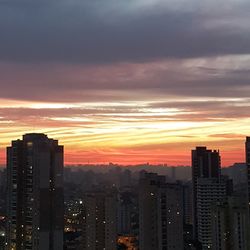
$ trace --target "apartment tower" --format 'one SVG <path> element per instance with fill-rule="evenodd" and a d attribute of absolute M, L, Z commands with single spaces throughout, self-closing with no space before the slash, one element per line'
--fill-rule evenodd
<path fill-rule="evenodd" d="M 7 229 L 6 250 L 63 250 L 63 217 L 64 213 L 63 208 L 64 204 L 63 199 L 63 146 L 58 145 L 58 141 L 49 138 L 44 134 L 25 134 L 22 140 L 13 140 L 11 146 L 7 148 L 7 217 Z"/>
<path fill-rule="evenodd" d="M 154 173 L 145 173 L 140 180 L 139 185 L 139 237 L 140 249 L 147 250 L 158 250 L 163 249 L 167 250 L 174 249 L 183 249 L 183 210 L 182 187 L 180 184 L 172 183 L 166 183 L 164 176 L 160 176 Z"/>
<path fill-rule="evenodd" d="M 201 178 L 219 178 L 221 173 L 221 162 L 220 158 L 219 151 L 213 150 L 209 150 L 205 147 L 196 147 L 196 149 L 192 150 L 192 172 L 193 194 L 193 228 L 194 238 L 198 240 L 197 221 L 197 191 L 198 179 Z"/>

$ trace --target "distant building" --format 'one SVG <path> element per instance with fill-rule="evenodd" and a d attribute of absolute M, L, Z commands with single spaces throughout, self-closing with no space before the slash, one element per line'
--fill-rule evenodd
<path fill-rule="evenodd" d="M 147 250 L 157 250 L 164 249 L 168 250 L 173 249 L 183 249 L 183 220 L 182 187 L 178 184 L 170 184 L 165 182 L 165 177 L 152 173 L 143 173 L 139 182 L 139 239 L 140 249 Z"/>
<path fill-rule="evenodd" d="M 7 148 L 7 228 L 7 250 L 63 250 L 63 220 L 64 216 L 63 189 L 63 146 L 59 146 L 57 141 L 49 138 L 43 134 L 27 134 L 23 136 L 23 140 L 12 141 L 12 145 Z"/>
<path fill-rule="evenodd" d="M 136 232 L 137 228 L 134 228 L 136 223 L 138 226 L 138 197 L 134 193 L 126 191 L 127 192 L 122 192 L 119 194 L 118 211 L 118 231 L 119 235 L 131 236 L 135 236 L 138 232 Z"/>
<path fill-rule="evenodd" d="M 130 187 L 132 183 L 132 178 L 131 171 L 129 169 L 125 169 L 120 175 L 120 186 L 123 187 Z"/>
<path fill-rule="evenodd" d="M 231 166 L 226 168 L 222 168 L 222 174 L 225 175 L 229 176 L 233 181 L 234 187 L 240 187 L 247 184 L 246 165 L 246 163 L 236 163 Z"/>
<path fill-rule="evenodd" d="M 190 180 L 189 182 L 182 184 L 183 190 L 183 212 L 184 224 L 189 225 L 193 225 L 193 205 L 192 188 L 192 184 Z"/>
<path fill-rule="evenodd" d="M 102 249 L 115 250 L 117 247 L 117 193 L 112 190 L 104 190 L 102 191 L 97 191 L 87 192 L 84 196 L 83 203 L 84 207 L 83 244 L 83 249 L 94 250 L 104 250 Z"/>
<path fill-rule="evenodd" d="M 231 194 L 231 190 L 232 182 L 227 178 L 222 176 L 219 178 L 198 178 L 197 183 L 197 226 L 198 240 L 202 245 L 202 249 L 204 250 L 213 248 L 212 247 L 212 208 L 213 204 L 220 201 L 226 197 Z"/>
<path fill-rule="evenodd" d="M 171 167 L 171 178 L 174 183 L 176 180 L 176 167 Z"/>
<path fill-rule="evenodd" d="M 230 197 L 226 198 L 222 201 L 220 201 L 213 205 L 212 212 L 212 250 L 247 250 L 247 235 L 248 219 L 247 221 L 248 216 L 248 212 L 245 200 L 245 197 Z"/>
<path fill-rule="evenodd" d="M 221 162 L 220 158 L 219 151 L 213 150 L 209 150 L 205 147 L 196 147 L 196 149 L 192 151 L 192 172 L 193 194 L 193 220 L 194 238 L 198 240 L 197 208 L 197 191 L 198 179 L 201 178 L 219 178 L 219 177 L 221 173 Z"/>
<path fill-rule="evenodd" d="M 184 249 L 190 249 L 190 246 L 194 244 L 192 243 L 195 243 L 193 235 L 193 206 L 192 187 L 192 183 L 190 180 L 189 182 L 183 183 L 182 182 L 183 196 L 183 216 L 184 244 Z"/>

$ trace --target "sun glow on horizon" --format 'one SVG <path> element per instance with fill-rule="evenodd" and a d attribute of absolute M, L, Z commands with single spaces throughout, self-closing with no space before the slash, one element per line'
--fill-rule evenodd
<path fill-rule="evenodd" d="M 190 165 L 190 150 L 198 145 L 206 145 L 212 148 L 220 149 L 223 157 L 222 161 L 224 165 L 229 165 L 237 161 L 243 161 L 243 141 L 249 130 L 250 118 L 242 118 L 238 119 L 217 117 L 212 113 L 199 109 L 191 110 L 187 105 L 185 109 L 185 104 L 181 107 L 158 107 L 160 102 L 146 101 L 121 102 L 114 103 L 104 102 L 74 103 L 50 103 L 7 101 L 1 100 L 1 111 L 0 116 L 1 138 L 0 160 L 2 165 L 5 160 L 5 147 L 10 144 L 10 141 L 19 138 L 29 131 L 46 133 L 51 137 L 59 140 L 61 144 L 65 146 L 65 163 L 104 163 L 113 162 L 122 164 L 147 162 L 158 163 L 166 163 L 176 165 Z M 177 100 L 173 100 L 171 104 L 175 102 L 181 103 Z M 199 98 L 193 102 L 200 102 Z M 234 131 L 241 131 L 240 135 Z"/>

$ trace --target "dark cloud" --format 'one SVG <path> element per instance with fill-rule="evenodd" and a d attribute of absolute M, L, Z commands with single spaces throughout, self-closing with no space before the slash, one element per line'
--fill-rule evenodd
<path fill-rule="evenodd" d="M 98 66 L 88 66 L 81 64 L 64 64 L 58 65 L 50 64 L 46 65 L 42 64 L 36 65 L 29 64 L 25 65 L 13 64 L 0 64 L 0 88 L 1 86 L 0 98 L 18 99 L 57 102 L 101 102 L 144 100 L 161 100 L 167 98 L 180 97 L 201 98 L 212 97 L 216 98 L 220 97 L 237 98 L 249 97 L 250 93 L 250 73 L 248 69 L 250 66 L 250 58 L 247 56 L 243 62 L 241 57 L 237 56 L 232 56 L 219 59 L 203 59 L 171 60 L 146 63 L 128 64 L 122 64 Z"/>
<path fill-rule="evenodd" d="M 180 1 L 183 6 L 172 1 L 155 1 L 155 4 L 149 4 L 149 1 L 97 0 L 85 0 L 81 1 L 75 0 L 68 1 L 64 0 L 56 1 L 39 0 L 34 2 L 29 0 L 17 1 L 0 1 L 0 32 L 1 36 L 0 51 L 0 61 L 30 62 L 46 62 L 50 61 L 93 63 L 105 63 L 135 61 L 148 61 L 161 58 L 184 58 L 210 56 L 230 54 L 241 54 L 250 53 L 250 41 L 249 14 L 250 6 L 247 1 L 225 1 L 226 7 L 219 11 L 217 7 L 218 3 L 214 1 Z"/>
<path fill-rule="evenodd" d="M 131 1 L 117 0 L 40 0 L 36 1 L 26 0 L 19 1 L 13 0 L 0 0 L 0 98 L 25 100 L 57 102 L 88 102 L 99 101 L 103 102 L 145 100 L 164 100 L 164 98 L 185 97 L 196 98 L 216 97 L 241 98 L 250 96 L 250 57 L 241 54 L 250 54 L 250 36 L 249 17 L 250 3 L 245 0 L 234 1 L 228 0 L 224 8 L 218 8 L 218 3 L 214 1 L 182 0 L 178 1 L 170 0 L 135 0 Z"/>

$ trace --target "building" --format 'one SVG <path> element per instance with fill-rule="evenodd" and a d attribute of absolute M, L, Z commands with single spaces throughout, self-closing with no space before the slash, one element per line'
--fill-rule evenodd
<path fill-rule="evenodd" d="M 245 148 L 246 161 L 246 165 L 247 171 L 246 170 L 247 176 L 247 199 L 248 213 L 248 225 L 250 225 L 250 137 L 246 137 Z M 250 226 L 248 226 L 248 249 L 250 249 Z"/>
<path fill-rule="evenodd" d="M 115 250 L 117 247 L 117 192 L 114 190 L 107 190 L 97 191 L 99 190 L 85 193 L 83 201 L 84 209 L 84 225 L 83 234 L 83 249 L 94 250 L 104 250 L 102 249 Z"/>
<path fill-rule="evenodd" d="M 248 224 L 247 220 L 248 216 L 248 212 L 244 196 L 231 196 L 233 197 L 228 197 L 223 200 L 218 202 L 213 206 L 212 211 L 212 250 L 247 250 L 247 228 Z"/>
<path fill-rule="evenodd" d="M 245 149 L 246 159 L 247 171 L 247 175 L 248 191 L 248 199 L 249 213 L 250 211 L 250 137 L 246 137 Z"/>
<path fill-rule="evenodd" d="M 221 173 L 221 162 L 220 158 L 219 151 L 213 150 L 209 150 L 205 147 L 196 147 L 196 149 L 192 151 L 192 172 L 193 194 L 193 229 L 194 239 L 198 239 L 197 216 L 197 186 L 198 178 L 219 178 L 219 177 Z"/>
<path fill-rule="evenodd" d="M 212 248 L 212 207 L 214 203 L 219 202 L 231 194 L 231 190 L 232 182 L 226 177 L 222 176 L 219 178 L 198 178 L 197 183 L 197 226 L 198 240 L 202 245 L 203 250 Z"/>
<path fill-rule="evenodd" d="M 192 187 L 192 183 L 191 181 L 187 181 L 189 182 L 182 183 L 183 193 L 183 219 L 184 239 L 184 249 L 190 249 L 190 245 L 194 245 L 192 244 L 195 243 L 193 238 L 193 206 Z"/>
<path fill-rule="evenodd" d="M 192 190 L 192 184 L 190 180 L 189 182 L 183 183 L 182 182 L 183 192 L 183 210 L 184 224 L 189 225 L 193 225 L 193 206 L 192 201 L 193 203 Z"/>
<path fill-rule="evenodd" d="M 63 191 L 63 146 L 58 145 L 58 141 L 49 138 L 44 134 L 25 134 L 22 140 L 12 141 L 12 145 L 7 148 L 7 241 L 7 250 L 63 250 L 63 218 L 64 214 Z"/>
<path fill-rule="evenodd" d="M 147 250 L 158 250 L 163 249 L 167 250 L 174 249 L 183 249 L 183 211 L 182 188 L 180 184 L 166 183 L 165 177 L 152 173 L 144 173 L 139 182 L 139 239 L 140 249 Z"/>
<path fill-rule="evenodd" d="M 225 175 L 229 176 L 229 178 L 233 180 L 234 187 L 242 187 L 244 184 L 244 187 L 247 183 L 246 167 L 247 168 L 245 161 L 244 163 L 236 163 L 229 167 L 223 168 L 222 169 L 222 174 Z"/>
<path fill-rule="evenodd" d="M 134 229 L 134 224 L 139 222 L 138 221 L 138 197 L 132 192 L 129 191 L 119 192 L 118 212 L 118 234 L 121 235 L 126 235 L 126 236 L 130 235 L 135 235 L 136 233 Z"/>

